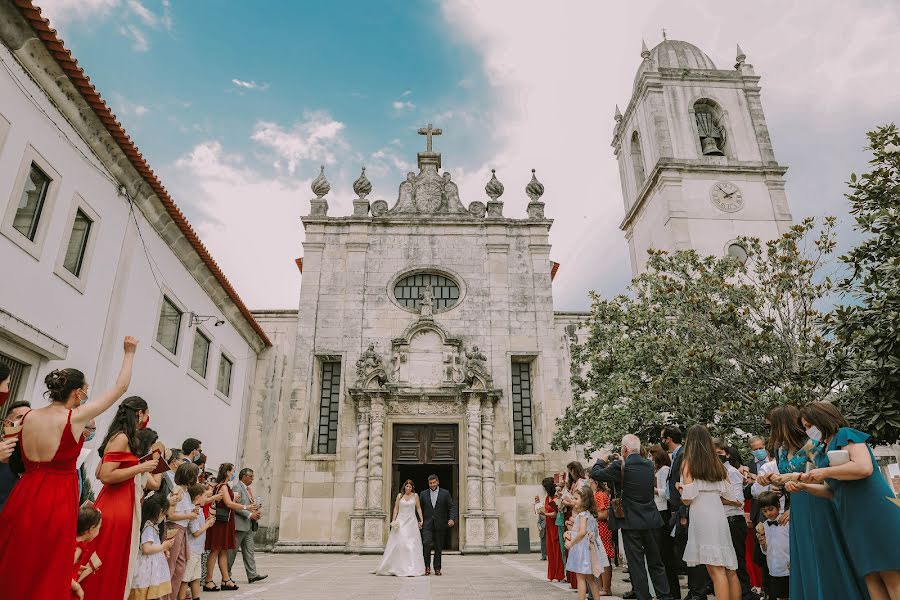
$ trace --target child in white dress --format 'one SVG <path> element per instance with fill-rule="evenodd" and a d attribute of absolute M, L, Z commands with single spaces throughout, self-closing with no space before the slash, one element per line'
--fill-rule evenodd
<path fill-rule="evenodd" d="M 175 540 L 160 541 L 158 526 L 163 520 L 165 516 L 164 508 L 168 508 L 168 499 L 162 494 L 153 494 L 145 499 L 142 506 L 142 519 L 143 527 L 140 539 L 140 550 L 128 600 L 151 600 L 160 598 L 171 593 L 171 577 L 166 554 Z"/>
<path fill-rule="evenodd" d="M 705 565 L 713 583 L 716 600 L 741 600 L 740 582 L 737 577 L 737 560 L 724 507 L 725 504 L 738 506 L 742 503 L 734 497 L 734 489 L 728 481 L 726 469 L 719 459 L 710 433 L 704 426 L 696 425 L 688 429 L 682 472 L 682 484 L 681 497 L 684 504 L 690 506 L 688 532 L 688 538 L 682 558 L 688 566 Z"/>
<path fill-rule="evenodd" d="M 580 489 L 575 489 L 573 493 L 575 503 L 573 507 L 574 522 L 571 531 L 565 534 L 568 557 L 566 563 L 566 571 L 577 574 L 578 600 L 585 600 L 589 585 L 593 599 L 609 595 L 609 590 L 600 589 L 600 578 L 609 563 L 599 535 L 597 519 L 597 509 L 593 494 L 589 487 L 585 486 Z"/>

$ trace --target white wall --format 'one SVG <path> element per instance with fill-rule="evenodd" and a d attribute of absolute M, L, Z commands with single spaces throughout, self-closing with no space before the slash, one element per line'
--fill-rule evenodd
<path fill-rule="evenodd" d="M 151 425 L 165 444 L 178 447 L 186 436 L 200 438 L 212 468 L 222 461 L 235 462 L 239 451 L 243 407 L 255 364 L 255 353 L 229 320 L 215 328 L 212 319 L 201 326 L 212 341 L 207 380 L 203 382 L 191 375 L 189 364 L 195 329 L 188 327 L 188 315 L 183 316 L 177 356 L 172 357 L 154 347 L 161 296 L 130 215 L 128 202 L 117 193 L 118 186 L 89 163 L 100 164 L 76 132 L 21 69 L 5 47 L 0 44 L 0 58 L 40 106 L 30 100 L 4 68 L 0 68 L 0 123 L 10 123 L 5 137 L 0 126 L 0 214 L 5 215 L 9 202 L 17 202 L 22 190 L 14 188 L 23 157 L 32 147 L 55 172 L 52 207 L 48 202 L 40 219 L 49 224 L 43 246 L 36 259 L 5 235 L 0 235 L 0 261 L 4 278 L 0 291 L 0 308 L 69 347 L 64 360 L 49 360 L 25 349 L 0 328 L 0 350 L 32 364 L 21 397 L 41 406 L 44 376 L 55 368 L 74 367 L 84 371 L 94 396 L 114 382 L 122 356 L 122 337 L 132 334 L 142 340 L 129 393 L 143 396 L 151 406 Z M 159 269 L 156 278 L 186 312 L 224 317 L 190 272 L 136 208 L 137 219 L 149 252 Z M 67 244 L 73 204 L 80 195 L 100 217 L 91 233 L 96 238 L 92 259 L 85 267 L 83 292 L 55 273 L 60 246 Z M 221 398 L 214 390 L 220 355 L 223 351 L 234 360 L 230 399 Z M 113 414 L 112 409 L 99 420 L 97 446 Z"/>

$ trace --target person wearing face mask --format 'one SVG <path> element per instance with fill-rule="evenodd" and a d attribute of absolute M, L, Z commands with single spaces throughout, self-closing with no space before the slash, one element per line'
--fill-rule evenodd
<path fill-rule="evenodd" d="M 45 378 L 50 405 L 29 411 L 22 419 L 19 445 L 24 473 L 14 489 L 0 518 L 0 577 L 3 598 L 66 598 L 70 594 L 73 559 L 75 552 L 78 506 L 76 492 L 77 479 L 75 466 L 82 444 L 82 432 L 87 424 L 112 406 L 127 390 L 130 383 L 134 356 L 138 343 L 135 338 L 125 337 L 122 366 L 113 388 L 82 405 L 88 394 L 88 384 L 83 372 L 70 368 L 52 371 Z M 110 597 L 97 594 L 89 596 L 92 600 Z M 124 595 L 124 584 L 115 599 L 120 600 Z"/>
<path fill-rule="evenodd" d="M 103 513 L 103 527 L 91 546 L 103 562 L 103 567 L 82 583 L 85 597 L 94 600 L 121 600 L 137 563 L 140 528 L 141 501 L 146 480 L 158 464 L 157 460 L 139 461 L 146 444 L 139 432 L 146 429 L 150 417 L 148 404 L 142 397 L 132 396 L 122 401 L 98 450 L 102 461 L 98 470 L 98 478 L 103 485 L 94 506 Z"/>
<path fill-rule="evenodd" d="M 188 438 L 181 444 L 181 449 L 186 459 L 191 462 L 200 466 L 200 462 L 202 454 L 202 442 L 195 438 Z"/>
<path fill-rule="evenodd" d="M 4 506 L 15 485 L 19 479 L 19 475 L 12 470 L 8 462 L 9 454 L 5 458 L 0 454 L 0 512 L 2 512 Z M 24 416 L 30 409 L 30 403 L 23 401 L 19 401 L 10 405 L 7 415 L 3 422 L 3 428 L 18 426 Z M 10 455 L 16 443 L 16 438 L 10 438 Z"/>
<path fill-rule="evenodd" d="M 803 407 L 800 412 L 801 421 L 809 437 L 821 443 L 824 450 L 815 456 L 816 468 L 799 476 L 799 482 L 787 483 L 789 489 L 832 499 L 838 516 L 837 522 L 847 543 L 856 575 L 864 580 L 872 600 L 900 600 L 900 547 L 896 544 L 900 536 L 900 509 L 890 501 L 895 495 L 878 467 L 869 444 L 870 436 L 852 428 L 837 408 L 829 402 L 813 402 Z"/>
<path fill-rule="evenodd" d="M 822 598 L 838 598 L 850 600 L 860 600 L 867 597 L 851 567 L 851 557 L 841 532 L 835 507 L 831 501 L 805 493 L 789 493 L 789 511 L 778 516 L 780 522 L 790 521 L 790 600 L 818 600 Z M 805 470 L 812 457 L 823 450 L 820 443 L 810 439 L 801 424 L 799 410 L 790 404 L 774 408 L 770 414 L 771 432 L 768 449 L 776 458 L 779 473 L 772 475 L 760 475 L 756 482 L 762 486 L 773 484 L 773 491 L 783 492 L 786 481 L 796 481 Z"/>

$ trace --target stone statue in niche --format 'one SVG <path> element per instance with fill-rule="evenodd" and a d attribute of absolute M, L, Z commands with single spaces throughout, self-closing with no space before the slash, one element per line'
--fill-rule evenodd
<path fill-rule="evenodd" d="M 476 375 L 480 376 L 483 379 L 487 380 L 489 377 L 486 365 L 487 357 L 479 350 L 478 346 L 473 346 L 472 351 L 465 352 L 466 360 L 466 366 L 465 381 L 470 384 Z"/>
<path fill-rule="evenodd" d="M 451 174 L 448 172 L 443 172 L 443 195 L 442 207 L 444 212 L 451 213 L 466 213 L 467 211 L 460 200 L 458 187 L 455 183 L 451 181 Z"/>
<path fill-rule="evenodd" d="M 415 188 L 415 174 L 408 171 L 406 180 L 400 184 L 397 203 L 391 212 L 404 213 L 416 213 Z"/>
<path fill-rule="evenodd" d="M 716 123 L 713 115 L 708 112 L 696 112 L 696 121 L 703 154 L 709 156 L 725 156 L 720 147 L 725 138 L 725 130 Z"/>
<path fill-rule="evenodd" d="M 391 369 L 390 380 L 394 382 L 400 381 L 399 380 L 401 364 L 407 362 L 407 356 L 405 352 L 401 351 L 399 352 L 395 352 L 391 358 Z"/>
<path fill-rule="evenodd" d="M 420 294 L 419 299 L 420 316 L 423 318 L 431 318 L 433 313 L 434 296 L 433 295 L 432 286 L 428 283 L 424 288 Z"/>
<path fill-rule="evenodd" d="M 370 343 L 367 349 L 356 363 L 357 369 L 357 379 L 360 386 L 365 384 L 368 377 L 373 373 L 377 371 L 384 371 L 384 367 L 383 362 L 380 356 L 375 350 L 374 343 Z"/>

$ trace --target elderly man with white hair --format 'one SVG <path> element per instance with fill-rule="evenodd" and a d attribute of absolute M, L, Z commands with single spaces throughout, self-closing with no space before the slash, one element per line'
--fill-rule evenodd
<path fill-rule="evenodd" d="M 641 443 L 637 436 L 629 434 L 622 438 L 622 459 L 608 464 L 601 459 L 591 469 L 591 478 L 617 486 L 625 514 L 616 515 L 614 510 L 609 510 L 609 524 L 611 528 L 621 530 L 632 584 L 638 600 L 647 600 L 651 598 L 647 577 L 648 570 L 658 600 L 671 600 L 669 585 L 657 542 L 656 531 L 663 523 L 654 500 L 655 475 L 653 462 L 640 456 Z M 643 568 L 646 563 L 647 571 Z"/>

